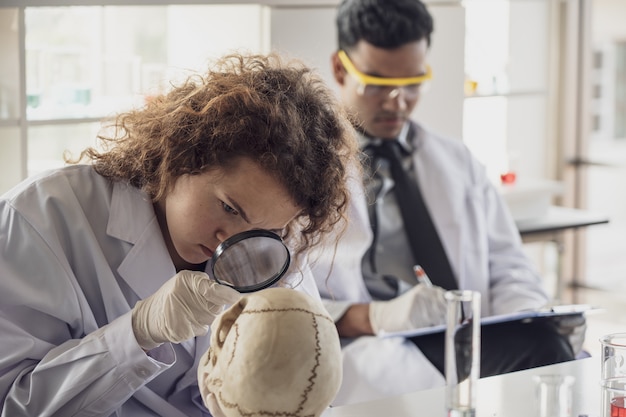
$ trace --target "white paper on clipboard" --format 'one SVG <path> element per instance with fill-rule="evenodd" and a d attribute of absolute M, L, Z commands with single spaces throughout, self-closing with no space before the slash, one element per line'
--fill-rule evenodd
<path fill-rule="evenodd" d="M 487 326 L 493 324 L 518 321 L 530 320 L 545 317 L 552 317 L 582 314 L 588 314 L 592 312 L 598 312 L 604 310 L 587 304 L 569 304 L 567 305 L 554 306 L 548 310 L 531 310 L 501 315 L 485 317 L 481 319 L 481 326 Z M 436 326 L 426 327 L 412 330 L 396 332 L 381 332 L 377 335 L 382 338 L 397 337 L 412 337 L 445 331 L 446 325 L 438 325 Z"/>

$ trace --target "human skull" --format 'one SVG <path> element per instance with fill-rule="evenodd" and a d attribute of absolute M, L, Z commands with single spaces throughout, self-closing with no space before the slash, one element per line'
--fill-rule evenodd
<path fill-rule="evenodd" d="M 203 400 L 214 417 L 253 417 L 270 416 L 293 417 L 317 417 L 328 407 L 338 391 L 342 377 L 341 349 L 338 335 L 334 323 L 320 302 L 301 292 L 285 288 L 270 288 L 244 296 L 219 316 L 211 327 L 211 345 L 201 360 L 198 369 L 198 381 Z"/>

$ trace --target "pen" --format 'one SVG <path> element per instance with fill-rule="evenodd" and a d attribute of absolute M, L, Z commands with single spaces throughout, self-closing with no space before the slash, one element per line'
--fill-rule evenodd
<path fill-rule="evenodd" d="M 424 270 L 420 265 L 414 265 L 413 268 L 414 273 L 418 283 L 425 285 L 431 288 L 433 284 Z"/>
<path fill-rule="evenodd" d="M 433 286 L 432 282 L 424 270 L 420 265 L 414 265 L 413 270 L 416 278 L 419 284 L 423 284 L 427 287 L 431 287 Z M 463 304 L 461 304 L 461 314 L 460 323 L 464 323 L 466 317 Z"/>

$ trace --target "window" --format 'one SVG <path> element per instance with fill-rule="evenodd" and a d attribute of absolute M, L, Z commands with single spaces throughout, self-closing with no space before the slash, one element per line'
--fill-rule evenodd
<path fill-rule="evenodd" d="M 68 150 L 75 155 L 85 147 L 94 145 L 101 118 L 132 107 L 141 106 L 153 94 L 165 91 L 169 85 L 192 71 L 202 71 L 210 60 L 233 51 L 267 52 L 268 38 L 265 32 L 265 5 L 91 6 L 0 8 L 0 51 L 5 58 L 0 65 L 0 125 L 0 161 L 3 165 L 5 175 L 0 182 L 0 194 L 28 175 L 63 164 L 63 151 Z M 20 52 L 20 41 L 24 38 L 24 49 Z"/>

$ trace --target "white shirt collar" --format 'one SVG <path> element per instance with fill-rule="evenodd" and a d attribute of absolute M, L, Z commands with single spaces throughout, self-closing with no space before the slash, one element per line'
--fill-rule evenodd
<path fill-rule="evenodd" d="M 412 148 L 412 147 L 408 140 L 409 138 L 410 122 L 407 121 L 404 125 L 400 133 L 396 139 L 403 149 L 409 154 Z M 371 144 L 376 145 L 380 144 L 384 140 L 390 140 L 377 137 L 370 136 L 363 132 L 359 131 L 358 136 L 359 144 L 362 149 Z"/>

